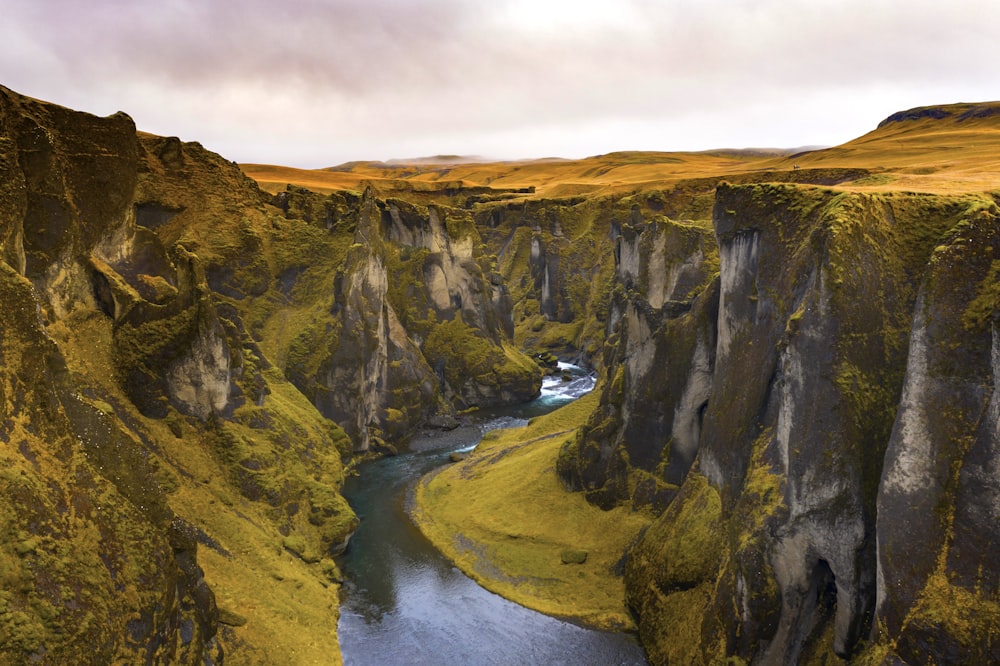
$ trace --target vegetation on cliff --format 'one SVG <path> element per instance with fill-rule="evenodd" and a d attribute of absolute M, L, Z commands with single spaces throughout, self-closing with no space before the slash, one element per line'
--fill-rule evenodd
<path fill-rule="evenodd" d="M 945 108 L 945 123 L 930 125 L 926 116 L 904 117 L 847 146 L 796 157 L 811 164 L 866 165 L 850 155 L 881 156 L 894 166 L 877 174 L 861 171 L 837 187 L 755 184 L 743 177 L 714 191 L 712 254 L 699 249 L 698 260 L 717 253 L 719 275 L 702 274 L 694 299 L 678 304 L 651 294 L 642 262 L 653 262 L 655 232 L 642 209 L 618 234 L 615 273 L 603 311 L 606 323 L 603 395 L 586 428 L 567 440 L 558 459 L 561 476 L 604 508 L 626 505 L 667 507 L 629 555 L 625 590 L 654 663 L 714 663 L 725 659 L 820 663 L 854 659 L 863 663 L 995 662 L 996 568 L 982 559 L 996 541 L 996 451 L 997 193 L 976 191 L 980 184 L 995 187 L 989 159 L 977 171 L 981 138 L 991 159 L 996 156 L 995 114 L 978 107 Z M 976 149 L 949 145 L 954 161 L 924 168 L 929 150 L 976 131 Z M 681 262 L 694 264 L 695 252 L 674 241 Z M 910 152 L 894 153 L 889 145 L 909 141 Z M 923 192 L 890 191 L 904 181 Z"/>
<path fill-rule="evenodd" d="M 587 503 L 582 495 L 568 491 L 553 473 L 561 445 L 572 437 L 595 406 L 597 395 L 593 393 L 546 416 L 535 417 L 527 427 L 489 432 L 469 457 L 422 480 L 416 490 L 413 517 L 426 536 L 465 573 L 489 589 L 526 606 L 553 615 L 571 618 L 601 628 L 631 629 L 635 626 L 624 604 L 623 553 L 650 522 L 652 515 L 623 507 L 607 512 Z"/>
<path fill-rule="evenodd" d="M 605 625 L 630 626 L 627 603 L 653 662 L 997 662 L 997 483 L 1000 353 L 997 338 L 1000 119 L 994 105 L 961 105 L 896 114 L 870 134 L 842 146 L 796 155 L 726 151 L 696 154 L 620 153 L 573 161 L 397 167 L 368 163 L 319 172 L 247 166 L 264 187 L 200 145 L 138 133 L 125 114 L 96 118 L 0 90 L 0 517 L 0 663 L 62 663 L 93 645 L 94 663 L 120 661 L 326 663 L 337 653 L 337 555 L 358 521 L 339 493 L 347 455 L 392 450 L 425 423 L 450 424 L 460 409 L 529 399 L 555 356 L 599 368 L 602 382 L 593 395 L 518 431 L 489 436 L 477 453 L 419 486 L 419 520 L 438 545 L 472 575 L 524 604 Z"/>
<path fill-rule="evenodd" d="M 222 658 L 249 663 L 326 663 L 338 653 L 336 632 L 339 573 L 333 557 L 345 548 L 358 520 L 340 494 L 346 454 L 387 439 L 397 442 L 430 417 L 481 402 L 527 399 L 537 392 L 542 369 L 511 345 L 508 301 L 486 275 L 490 265 L 467 217 L 346 192 L 325 197 L 294 189 L 274 199 L 230 163 L 194 144 L 138 133 L 124 114 L 101 119 L 24 98 L 4 89 L 0 98 L 4 182 L 0 236 L 4 290 L 3 451 L 11 483 L 1 486 L 4 514 L 3 578 L 8 581 L 0 614 L 0 661 L 64 662 L 80 643 L 95 645 L 94 663 L 148 659 L 187 663 Z M 388 273 L 401 255 L 425 252 L 443 272 L 444 287 L 419 270 L 411 274 L 411 290 L 388 290 Z M 439 376 L 424 359 L 422 347 L 439 329 L 483 348 L 476 365 L 450 337 L 432 348 Z M 412 300 L 430 305 L 416 316 L 431 323 L 411 336 L 396 315 Z M 474 385 L 460 384 L 452 368 L 477 368 Z"/>

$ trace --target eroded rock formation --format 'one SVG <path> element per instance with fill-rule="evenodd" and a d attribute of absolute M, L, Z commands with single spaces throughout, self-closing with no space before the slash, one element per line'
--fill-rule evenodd
<path fill-rule="evenodd" d="M 0 295 L 4 317 L 0 329 L 0 428 L 6 480 L 0 483 L 0 505 L 4 506 L 0 610 L 0 661 L 66 663 L 81 645 L 94 646 L 94 661 L 210 663 L 228 650 L 275 650 L 306 623 L 259 602 L 251 639 L 237 637 L 229 624 L 220 625 L 212 580 L 237 609 L 249 594 L 288 595 L 279 584 L 293 567 L 301 584 L 326 626 L 335 626 L 337 569 L 331 558 L 345 548 L 358 520 L 338 492 L 343 478 L 342 454 L 399 443 L 428 421 L 445 426 L 459 408 L 527 400 L 538 393 L 542 369 L 513 346 L 510 299 L 467 213 L 343 193 L 328 197 L 292 190 L 273 200 L 233 164 L 193 143 L 141 134 L 125 114 L 97 118 L 0 90 Z M 210 549 L 212 568 L 204 577 L 199 547 Z M 263 539 L 255 549 L 235 545 L 251 538 Z"/>
<path fill-rule="evenodd" d="M 333 272 L 332 294 L 316 290 L 303 297 L 325 305 L 325 311 L 293 339 L 285 363 L 286 374 L 325 415 L 343 425 L 361 450 L 386 446 L 386 441 L 401 441 L 427 422 L 447 422 L 460 409 L 526 401 L 538 394 L 542 375 L 537 364 L 513 347 L 510 297 L 502 281 L 491 277 L 491 260 L 467 212 L 433 206 L 426 208 L 396 200 L 380 201 L 370 189 L 357 201 L 350 202 L 342 218 L 351 221 L 334 234 L 350 234 L 350 245 Z M 277 201 L 291 211 L 332 207 L 331 199 L 301 191 L 280 194 Z"/>
<path fill-rule="evenodd" d="M 719 262 L 710 233 L 701 228 L 663 220 L 624 226 L 617 236 L 615 259 L 617 288 L 612 293 L 607 325 L 608 337 L 603 360 L 609 379 L 604 385 L 601 405 L 561 457 L 559 471 L 573 488 L 584 490 L 591 501 L 608 508 L 627 498 L 638 506 L 665 507 L 682 482 L 696 454 L 713 374 L 718 286 L 713 278 Z"/>
<path fill-rule="evenodd" d="M 819 187 L 870 175 L 862 169 L 808 169 L 683 180 L 662 191 L 512 201 L 513 191 L 443 189 L 466 208 L 439 205 L 423 190 L 410 201 L 382 198 L 373 190 L 322 195 L 292 187 L 272 198 L 227 161 L 193 143 L 138 133 L 127 115 L 97 118 L 0 91 L 0 526 L 0 660 L 65 663 L 83 643 L 93 647 L 96 661 L 205 663 L 233 650 L 273 649 L 308 623 L 276 610 L 250 619 L 250 639 L 236 635 L 211 586 L 236 606 L 262 584 L 279 601 L 306 594 L 328 627 L 335 619 L 337 572 L 331 557 L 345 548 L 358 520 L 340 495 L 344 453 L 388 450 L 426 424 L 450 425 L 459 409 L 527 400 L 537 393 L 542 370 L 517 347 L 592 365 L 602 371 L 601 404 L 559 457 L 560 478 L 602 507 L 624 503 L 661 515 L 629 555 L 626 594 L 653 663 L 805 663 L 850 658 L 869 663 L 990 663 L 999 661 L 1000 585 L 994 551 L 1000 540 L 1000 416 L 997 300 L 1000 296 L 1000 215 L 993 196 L 835 191 Z M 295 593 L 280 586 L 293 571 Z"/>
<path fill-rule="evenodd" d="M 560 461 L 563 478 L 597 502 L 672 503 L 632 554 L 627 571 L 628 597 L 639 618 L 643 639 L 654 663 L 709 662 L 732 655 L 758 663 L 801 663 L 832 653 L 848 659 L 870 642 L 866 656 L 891 654 L 907 663 L 993 661 L 997 593 L 987 549 L 997 537 L 993 449 L 998 445 L 994 394 L 998 210 L 990 197 L 844 193 L 792 185 L 719 186 L 713 217 L 720 271 L 673 326 L 654 305 L 631 246 L 618 252 L 618 289 L 643 295 L 621 300 L 619 321 L 609 328 L 608 381 L 599 411 Z M 677 264 L 690 266 L 707 251 L 675 241 Z M 655 243 L 644 254 L 653 262 Z"/>

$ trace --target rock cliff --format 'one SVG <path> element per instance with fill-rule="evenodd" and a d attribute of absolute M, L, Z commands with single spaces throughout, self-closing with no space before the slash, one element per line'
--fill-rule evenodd
<path fill-rule="evenodd" d="M 996 194 L 879 192 L 880 176 L 858 167 L 732 173 L 600 193 L 542 198 L 529 187 L 414 186 L 407 200 L 380 195 L 376 188 L 320 194 L 292 186 L 268 195 L 234 165 L 194 143 L 139 133 L 124 113 L 101 119 L 0 90 L 0 530 L 0 663 L 65 663 L 93 645 L 93 662 L 220 663 L 224 655 L 266 664 L 336 655 L 337 554 L 345 548 L 358 520 L 339 494 L 346 456 L 390 451 L 422 427 L 450 427 L 463 409 L 528 400 L 538 393 L 542 369 L 523 349 L 600 369 L 600 403 L 558 455 L 557 474 L 603 509 L 623 505 L 659 516 L 628 555 L 626 595 L 653 663 L 991 663 L 1000 661 L 1000 576 L 993 554 L 1000 540 L 1000 401 L 995 390 L 999 373 L 1000 219 Z M 920 123 L 954 116 L 920 112 Z"/>
<path fill-rule="evenodd" d="M 654 663 L 706 662 L 733 656 L 757 663 L 801 663 L 831 657 L 926 663 L 985 663 L 998 659 L 990 637 L 996 625 L 997 591 L 986 551 L 997 535 L 993 446 L 997 441 L 994 388 L 998 208 L 988 195 L 852 194 L 803 185 L 719 185 L 713 215 L 714 243 L 673 242 L 676 266 L 693 266 L 718 247 L 718 275 L 692 280 L 707 286 L 672 319 L 651 294 L 629 247 L 619 251 L 617 281 L 627 297 L 614 334 L 602 407 L 563 456 L 562 476 L 597 501 L 667 504 L 666 510 L 632 553 L 626 574 L 629 601 L 638 615 L 644 642 Z M 641 255 L 654 261 L 654 235 Z"/>
<path fill-rule="evenodd" d="M 718 252 L 708 229 L 662 219 L 624 226 L 617 235 L 615 254 L 615 286 L 610 301 L 603 363 L 607 373 L 600 407 L 560 458 L 559 471 L 573 488 L 585 491 L 591 501 L 608 508 L 627 498 L 639 506 L 652 505 L 662 510 L 682 482 L 697 452 L 703 413 L 708 400 L 715 354 L 715 321 L 718 287 L 713 278 L 718 268 Z"/>
<path fill-rule="evenodd" d="M 293 189 L 274 199 L 232 164 L 193 143 L 139 133 L 124 113 L 101 119 L 0 90 L 0 344 L 0 434 L 5 469 L 0 492 L 5 538 L 0 549 L 0 662 L 65 663 L 78 657 L 79 645 L 94 646 L 92 663 L 135 662 L 220 663 L 224 654 L 275 664 L 314 649 L 317 661 L 336 653 L 337 569 L 332 557 L 345 548 L 358 520 L 339 493 L 345 454 L 394 446 L 426 423 L 448 426 L 459 409 L 531 399 L 538 391 L 543 370 L 514 347 L 511 301 L 468 213 L 345 192 L 327 197 Z"/>
<path fill-rule="evenodd" d="M 352 437 L 358 450 L 386 447 L 388 441 L 400 442 L 424 424 L 453 422 L 457 410 L 531 400 L 540 390 L 541 369 L 513 346 L 510 296 L 502 280 L 492 271 L 495 258 L 487 252 L 468 212 L 436 206 L 424 207 L 397 200 L 378 200 L 370 188 L 362 197 L 350 201 L 332 232 L 347 248 L 332 273 L 332 292 L 303 283 L 305 275 L 288 275 L 286 291 L 315 309 L 310 322 L 275 357 L 284 359 L 285 373 L 322 413 L 340 423 Z M 307 191 L 282 192 L 274 201 L 291 216 L 314 217 L 304 210 L 333 210 L 342 195 L 323 197 Z"/>

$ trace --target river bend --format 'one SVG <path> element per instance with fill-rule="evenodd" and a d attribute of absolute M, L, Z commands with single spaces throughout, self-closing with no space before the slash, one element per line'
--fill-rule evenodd
<path fill-rule="evenodd" d="M 642 649 L 632 635 L 588 629 L 522 607 L 480 587 L 446 560 L 415 527 L 405 511 L 408 496 L 419 477 L 446 463 L 451 452 L 472 449 L 487 430 L 525 424 L 527 418 L 550 411 L 593 389 L 593 378 L 572 367 L 565 368 L 574 373 L 574 380 L 546 379 L 540 397 L 528 404 L 482 414 L 479 423 L 413 440 L 409 452 L 361 465 L 358 476 L 350 477 L 342 490 L 362 521 L 340 563 L 345 577 L 338 633 L 344 661 L 348 666 L 437 665 L 562 665 L 627 666 L 647 664 Z"/>

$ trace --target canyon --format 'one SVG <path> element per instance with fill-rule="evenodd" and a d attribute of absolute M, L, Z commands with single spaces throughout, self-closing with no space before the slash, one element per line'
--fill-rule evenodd
<path fill-rule="evenodd" d="M 586 159 L 503 163 L 354 164 L 314 171 L 232 163 L 197 144 L 140 132 L 125 113 L 99 118 L 0 89 L 0 530 L 0 663 L 67 663 L 83 644 L 93 647 L 92 663 L 328 663 L 339 651 L 336 629 L 342 575 L 337 563 L 360 520 L 339 492 L 357 462 L 402 451 L 413 436 L 455 428 L 477 410 L 531 400 L 558 358 L 596 370 L 596 397 L 563 428 L 551 472 L 563 493 L 584 498 L 594 510 L 646 515 L 648 527 L 621 552 L 624 599 L 651 663 L 991 663 L 1000 661 L 1000 568 L 993 553 L 1000 539 L 1000 341 L 1000 104 L 937 106 L 892 115 L 869 135 L 840 146 L 805 152 L 618 153 Z M 477 465 L 476 452 L 452 469 Z"/>

